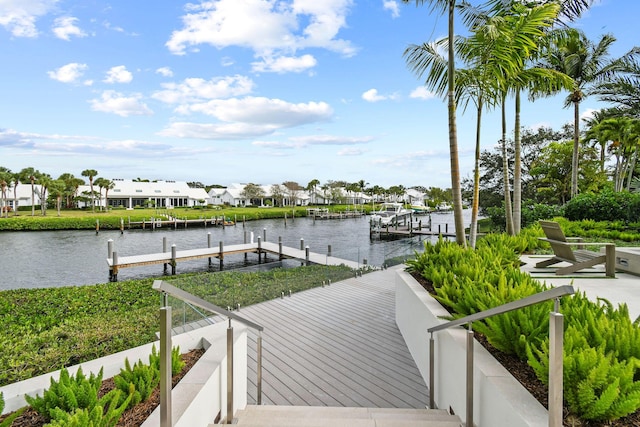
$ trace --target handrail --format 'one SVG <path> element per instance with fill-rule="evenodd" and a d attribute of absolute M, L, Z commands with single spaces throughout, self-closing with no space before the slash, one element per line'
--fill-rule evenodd
<path fill-rule="evenodd" d="M 166 293 L 184 301 L 211 312 L 226 316 L 231 319 L 238 321 L 258 331 L 262 332 L 265 328 L 260 325 L 235 314 L 232 312 L 217 306 L 205 300 L 195 296 L 168 283 L 161 280 L 155 280 L 153 283 L 152 289 Z"/>
<path fill-rule="evenodd" d="M 233 342 L 233 329 L 231 325 L 232 319 L 258 331 L 256 366 L 257 379 L 256 383 L 257 391 L 257 404 L 261 406 L 262 400 L 262 332 L 265 328 L 260 325 L 193 295 L 161 280 L 154 280 L 152 289 L 162 292 L 165 296 L 164 301 L 165 306 L 160 309 L 161 324 L 160 333 L 161 361 L 161 394 L 160 398 L 161 404 L 161 427 L 168 427 L 172 426 L 171 413 L 171 336 L 170 332 L 171 314 L 171 307 L 167 305 L 167 294 L 177 298 L 191 305 L 196 306 L 214 313 L 227 316 L 229 320 L 229 325 L 227 329 L 227 393 L 226 424 L 231 424 L 233 419 L 233 397 L 234 393 L 233 386 Z"/>
<path fill-rule="evenodd" d="M 490 317 L 550 300 L 575 293 L 573 286 L 569 285 L 564 285 L 518 300 L 514 301 L 480 312 L 457 319 L 430 328 L 426 331 L 431 333 L 472 322 L 485 319 Z"/>
<path fill-rule="evenodd" d="M 433 333 L 464 324 L 468 324 L 466 339 L 467 352 L 466 359 L 466 426 L 474 426 L 473 417 L 473 357 L 474 335 L 472 328 L 472 322 L 519 309 L 546 301 L 555 299 L 556 303 L 553 310 L 550 314 L 549 327 L 549 386 L 548 399 L 549 427 L 562 427 L 563 395 L 563 316 L 559 312 L 559 298 L 574 293 L 574 288 L 570 285 L 564 285 L 515 301 L 441 324 L 427 329 L 430 334 L 429 343 L 429 379 L 430 407 L 435 409 L 435 345 Z"/>

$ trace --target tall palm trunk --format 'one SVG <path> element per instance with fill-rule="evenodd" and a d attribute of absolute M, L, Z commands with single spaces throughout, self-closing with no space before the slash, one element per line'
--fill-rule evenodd
<path fill-rule="evenodd" d="M 515 112 L 514 135 L 514 154 L 515 158 L 514 163 L 513 201 L 513 230 L 514 234 L 519 234 L 521 227 L 521 197 L 522 193 L 521 176 L 521 145 L 520 122 L 521 102 L 520 95 L 520 91 L 516 89 L 515 100 Z"/>
<path fill-rule="evenodd" d="M 457 140 L 456 115 L 455 87 L 454 46 L 454 20 L 455 0 L 449 0 L 448 10 L 448 102 L 449 140 L 452 189 L 455 229 L 456 231 L 456 242 L 463 247 L 466 246 L 465 232 L 463 218 L 462 200 Z"/>
<path fill-rule="evenodd" d="M 509 235 L 513 235 L 514 233 L 510 191 L 509 178 L 508 158 L 506 146 L 506 95 L 503 95 L 502 100 L 501 115 L 502 113 L 502 135 L 501 144 L 503 160 L 503 169 L 504 191 L 505 212 L 506 230 Z"/>
<path fill-rule="evenodd" d="M 483 102 L 482 94 L 479 94 L 478 98 L 477 113 L 476 136 L 475 156 L 474 173 L 474 182 L 472 206 L 471 220 L 469 238 L 469 243 L 472 248 L 475 248 L 476 240 L 477 237 L 479 201 L 479 182 L 480 178 L 479 167 L 480 152 L 481 128 L 481 122 Z"/>
<path fill-rule="evenodd" d="M 580 136 L 579 123 L 580 118 L 579 107 L 579 101 L 574 101 L 574 142 L 572 158 L 572 169 L 571 192 L 571 198 L 578 194 L 578 183 L 579 151 L 579 140 Z"/>

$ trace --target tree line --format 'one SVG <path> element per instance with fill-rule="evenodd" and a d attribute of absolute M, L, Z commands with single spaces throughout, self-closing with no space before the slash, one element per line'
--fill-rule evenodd
<path fill-rule="evenodd" d="M 500 109 L 502 136 L 499 141 L 500 151 L 492 160 L 501 160 L 501 181 L 506 229 L 512 235 L 520 231 L 523 196 L 523 136 L 521 132 L 521 97 L 526 94 L 530 101 L 564 92 L 568 94 L 564 106 L 573 108 L 572 146 L 569 164 L 560 165 L 570 180 L 562 196 L 573 197 L 581 190 L 599 186 L 598 180 L 587 185 L 585 177 L 591 175 L 585 139 L 604 145 L 615 158 L 612 180 L 616 189 L 630 188 L 636 162 L 638 141 L 631 129 L 636 129 L 640 108 L 640 85 L 639 48 L 635 47 L 619 58 L 612 58 L 608 52 L 616 38 L 609 33 L 592 42 L 583 32 L 570 26 L 571 22 L 592 5 L 592 0 L 549 0 L 527 1 L 489 0 L 476 5 L 460 0 L 416 0 L 417 6 L 428 2 L 434 11 L 448 13 L 449 36 L 438 40 L 410 46 L 404 52 L 407 65 L 424 82 L 425 86 L 448 100 L 451 171 L 456 238 L 459 244 L 466 245 L 462 220 L 462 193 L 458 156 L 456 122 L 457 104 L 462 105 L 464 111 L 471 104 L 477 117 L 475 163 L 472 191 L 473 208 L 470 243 L 474 247 L 476 224 L 481 196 L 481 164 L 483 155 L 480 148 L 482 113 L 495 108 Z M 615 106 L 597 117 L 598 122 L 589 124 L 590 134 L 580 130 L 580 103 L 593 94 Z M 508 141 L 506 100 L 514 100 L 514 137 Z M 454 15 L 457 10 L 469 31 L 469 37 L 454 36 Z M 551 146 L 548 150 L 565 150 L 565 147 Z M 601 172 L 606 168 L 601 159 Z"/>

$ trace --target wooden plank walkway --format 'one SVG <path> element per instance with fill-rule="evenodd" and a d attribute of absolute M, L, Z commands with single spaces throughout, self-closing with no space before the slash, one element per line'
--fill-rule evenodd
<path fill-rule="evenodd" d="M 295 294 L 291 296 L 243 308 L 238 314 L 265 327 L 263 334 L 263 403 L 279 405 L 379 407 L 386 408 L 424 408 L 428 402 L 427 388 L 395 323 L 395 272 L 399 267 L 394 267 Z M 252 331 L 249 335 L 249 366 L 248 403 L 256 403 L 255 369 L 256 339 Z"/>

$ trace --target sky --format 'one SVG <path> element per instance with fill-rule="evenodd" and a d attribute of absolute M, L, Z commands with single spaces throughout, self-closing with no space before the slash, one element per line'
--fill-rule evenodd
<path fill-rule="evenodd" d="M 55 178 L 66 172 L 79 176 L 84 169 L 95 169 L 102 178 L 199 181 L 205 184 L 253 183 L 267 185 L 293 180 L 304 186 L 311 180 L 365 181 L 368 185 L 450 187 L 448 126 L 446 101 L 431 94 L 407 66 L 402 54 L 409 45 L 431 41 L 446 35 L 446 18 L 424 6 L 392 0 L 219 0 L 196 2 L 157 0 L 0 0 L 0 165 L 15 171 L 31 166 Z M 585 31 L 593 41 L 608 32 L 618 38 L 610 53 L 618 57 L 640 43 L 637 20 L 640 15 L 640 0 L 600 0 L 573 25 Z M 564 95 L 522 105 L 522 122 L 525 127 L 551 126 L 555 129 L 572 120 L 572 110 L 563 108 Z M 462 177 L 472 177 L 475 136 L 475 112 L 458 110 L 458 142 Z M 483 122 L 483 149 L 492 149 L 500 137 L 499 113 L 490 112 Z M 590 97 L 581 104 L 583 115 L 607 106 Z"/>

